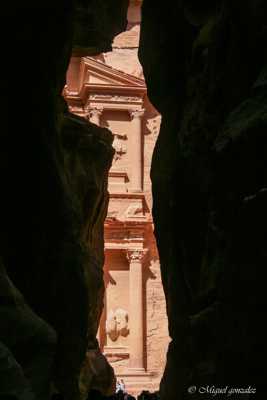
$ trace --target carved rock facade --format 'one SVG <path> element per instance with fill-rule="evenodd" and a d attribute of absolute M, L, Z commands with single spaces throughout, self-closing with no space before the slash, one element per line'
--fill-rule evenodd
<path fill-rule="evenodd" d="M 148 101 L 144 80 L 125 72 L 122 55 L 120 69 L 114 68 L 114 56 L 116 59 L 115 66 L 119 68 L 119 54 L 114 55 L 114 48 L 112 54 L 95 57 L 73 57 L 70 65 L 65 93 L 69 107 L 78 115 L 100 126 L 110 128 L 114 136 L 113 146 L 115 153 L 112 166 L 109 172 L 109 181 L 108 188 L 110 198 L 107 217 L 105 223 L 105 259 L 104 274 L 105 286 L 104 305 L 98 333 L 98 339 L 101 349 L 113 367 L 118 378 L 123 378 L 127 391 L 135 395 L 139 394 L 142 390 L 157 390 L 164 368 L 168 340 L 166 309 L 160 275 L 159 259 L 155 244 L 151 214 L 152 203 L 151 198 L 151 186 L 149 174 L 152 154 L 160 124 L 160 116 Z M 137 46 L 132 49 L 137 64 Z M 140 5 L 133 8 L 140 13 Z M 125 32 L 125 37 L 131 33 L 131 29 Z M 121 47 L 121 54 L 128 50 Z"/>

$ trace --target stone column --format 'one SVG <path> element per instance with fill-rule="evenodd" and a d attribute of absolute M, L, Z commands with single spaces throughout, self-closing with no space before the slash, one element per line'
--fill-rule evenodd
<path fill-rule="evenodd" d="M 129 136 L 129 146 L 130 144 L 129 152 L 131 159 L 131 176 L 130 187 L 132 191 L 138 192 L 142 191 L 142 118 L 144 114 L 144 109 L 139 110 L 130 110 L 130 115 L 132 119 L 131 128 L 131 133 Z"/>
<path fill-rule="evenodd" d="M 103 111 L 103 107 L 94 107 L 89 109 L 89 118 L 90 122 L 91 122 L 99 126 L 100 126 L 100 121 L 101 115 Z"/>
<path fill-rule="evenodd" d="M 127 250 L 127 256 L 129 263 L 129 318 L 130 334 L 129 338 L 130 344 L 130 348 L 129 367 L 137 372 L 144 372 L 144 334 L 143 317 L 144 319 L 143 310 L 143 276 L 142 271 L 145 252 L 141 250 Z"/>

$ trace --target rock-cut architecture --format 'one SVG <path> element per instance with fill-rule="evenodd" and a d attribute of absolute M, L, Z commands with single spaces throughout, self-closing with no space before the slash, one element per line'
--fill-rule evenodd
<path fill-rule="evenodd" d="M 49 400 L 54 390 L 66 400 L 85 400 L 91 390 L 110 396 L 115 388 L 114 371 L 130 393 L 157 389 L 160 381 L 160 400 L 203 400 L 202 388 L 231 388 L 235 399 L 262 399 L 266 388 L 267 330 L 265 326 L 267 263 L 267 135 L 267 0 L 195 0 L 167 1 L 156 7 L 154 0 L 41 0 L 37 2 L 4 2 L 1 8 L 1 19 L 9 23 L 0 25 L 4 61 L 0 65 L 1 146 L 0 155 L 0 398 Z M 171 339 L 166 358 L 167 336 L 166 308 L 168 316 L 168 332 Z M 213 393 L 204 393 L 205 400 L 214 399 Z M 150 163 L 153 198 L 153 208 L 149 175 Z M 18 81 L 22 95 L 17 101 Z M 152 231 L 157 239 L 157 252 Z M 167 305 L 165 309 L 162 283 Z"/>
<path fill-rule="evenodd" d="M 161 117 L 148 100 L 146 86 L 142 74 L 142 70 L 137 58 L 140 4 L 133 2 L 129 9 L 127 31 L 116 37 L 113 46 L 113 51 L 96 57 L 72 57 L 67 77 L 67 83 L 64 94 L 71 112 L 80 116 L 99 126 L 109 128 L 114 136 L 113 146 L 115 153 L 109 175 L 109 207 L 104 229 L 105 253 L 104 279 L 106 288 L 102 315 L 98 332 L 98 340 L 101 349 L 114 369 L 118 379 L 123 379 L 128 392 L 136 394 L 144 390 L 158 390 L 165 364 L 167 346 L 169 342 L 165 301 L 161 280 L 159 258 L 153 233 L 153 223 L 151 214 L 152 202 L 150 175 L 151 158 L 159 130 Z"/>

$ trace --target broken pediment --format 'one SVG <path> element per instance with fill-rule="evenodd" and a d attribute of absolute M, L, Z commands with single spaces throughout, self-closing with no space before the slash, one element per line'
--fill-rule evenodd
<path fill-rule="evenodd" d="M 101 87 L 106 86 L 116 87 L 139 88 L 142 92 L 146 92 L 146 86 L 144 80 L 131 75 L 113 68 L 101 62 L 89 57 L 81 58 L 82 83 L 87 84 L 96 85 Z"/>
<path fill-rule="evenodd" d="M 64 95 L 68 100 L 69 106 L 83 108 L 89 108 L 93 104 L 105 104 L 109 108 L 111 103 L 116 108 L 116 104 L 124 104 L 141 105 L 146 92 L 146 85 L 144 80 L 135 76 L 116 69 L 108 65 L 103 62 L 90 57 L 81 57 L 83 58 L 72 57 L 67 78 L 67 84 L 64 89 Z"/>
<path fill-rule="evenodd" d="M 96 73 L 92 73 L 89 71 L 87 76 L 88 78 L 87 84 L 88 83 L 92 84 L 105 85 L 115 85 L 117 84 L 116 80 L 109 79 L 104 77 L 101 75 Z"/>

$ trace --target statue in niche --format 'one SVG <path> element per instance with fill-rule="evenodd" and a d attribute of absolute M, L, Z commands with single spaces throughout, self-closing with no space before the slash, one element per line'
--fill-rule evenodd
<path fill-rule="evenodd" d="M 114 138 L 113 145 L 112 145 L 115 150 L 114 162 L 120 159 L 121 159 L 123 154 L 126 154 L 127 151 L 125 143 L 123 143 L 127 138 L 127 136 L 125 135 L 114 134 Z"/>
<path fill-rule="evenodd" d="M 114 313 L 113 310 L 110 310 L 108 317 L 106 321 L 106 332 L 112 341 L 116 341 L 119 337 L 120 336 L 127 336 L 129 332 L 128 325 L 128 312 L 120 308 L 117 308 Z"/>

